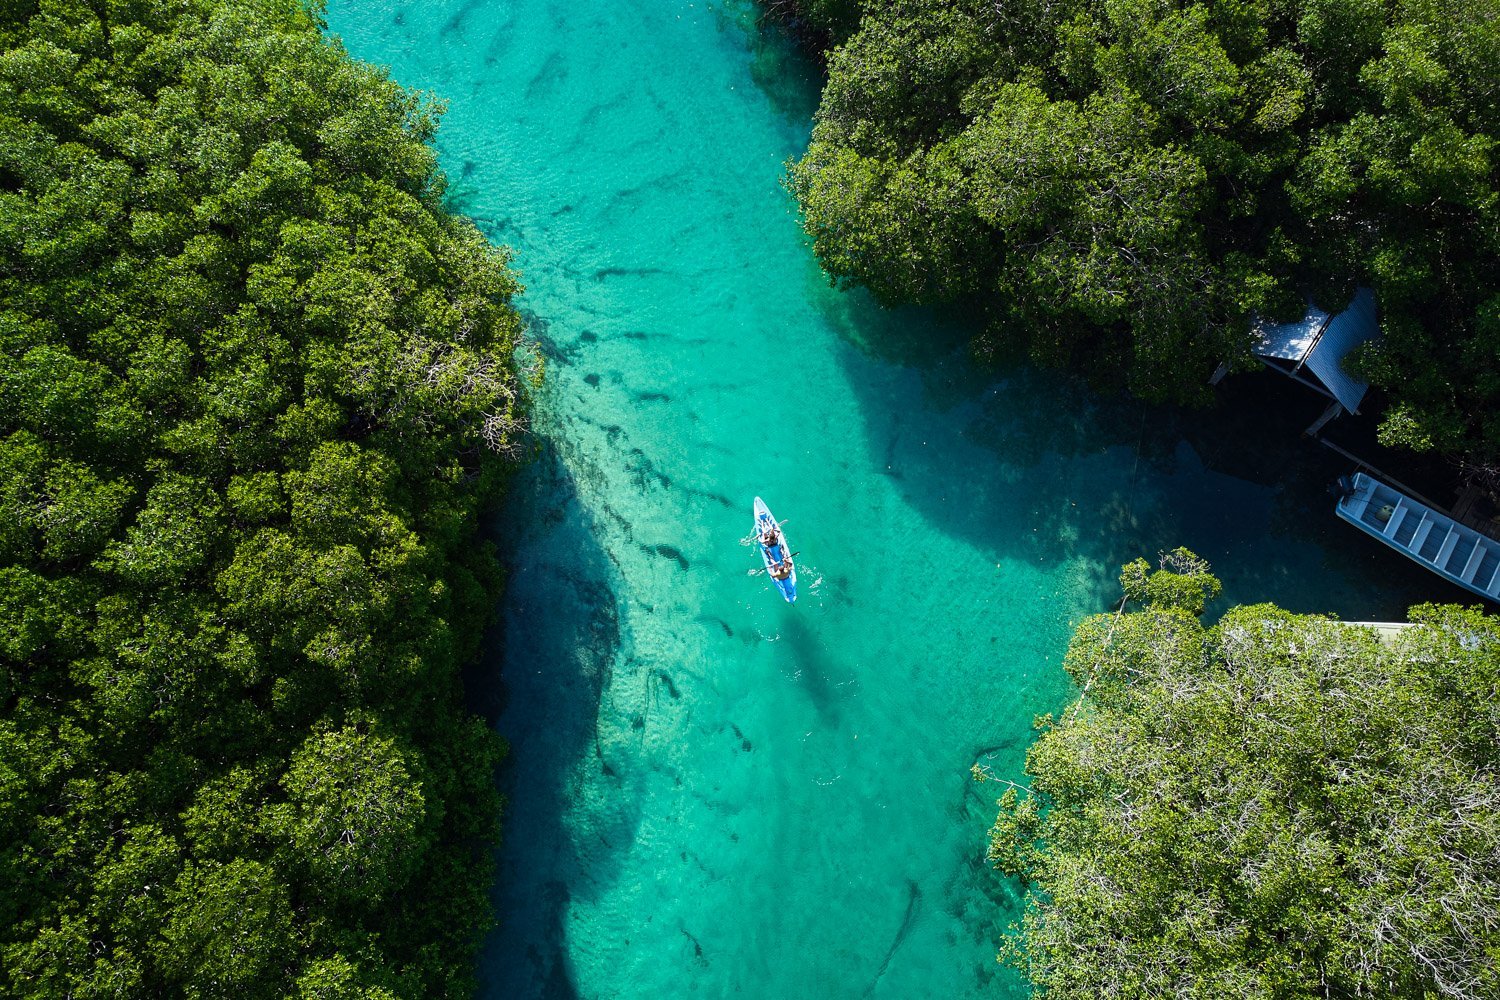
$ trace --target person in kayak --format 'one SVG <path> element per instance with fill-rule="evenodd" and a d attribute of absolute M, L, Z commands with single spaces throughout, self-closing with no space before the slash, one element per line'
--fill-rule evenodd
<path fill-rule="evenodd" d="M 761 544 L 768 550 L 768 557 L 774 560 L 769 570 L 771 576 L 779 582 L 788 579 L 791 573 L 792 565 L 790 556 L 785 550 L 777 525 L 773 523 L 768 525 L 760 537 Z M 779 546 L 781 550 L 779 556 L 775 551 Z"/>

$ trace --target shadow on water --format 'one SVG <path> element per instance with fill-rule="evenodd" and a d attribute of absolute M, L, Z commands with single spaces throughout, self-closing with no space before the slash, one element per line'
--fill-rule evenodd
<path fill-rule="evenodd" d="M 780 630 L 782 641 L 791 657 L 794 675 L 824 723 L 830 727 L 837 727 L 841 711 L 839 690 L 833 679 L 836 664 L 828 657 L 823 641 L 805 619 L 810 609 L 787 608 Z"/>
<path fill-rule="evenodd" d="M 750 39 L 752 56 L 750 71 L 752 79 L 780 116 L 788 123 L 799 129 L 807 128 L 819 106 L 822 80 L 822 73 L 816 63 L 789 40 L 779 25 L 762 23 L 753 32 Z"/>
<path fill-rule="evenodd" d="M 873 996 L 892 959 L 906 941 L 920 914 L 922 901 L 922 893 L 918 883 L 912 880 L 907 880 L 907 898 L 901 922 L 874 976 L 862 996 L 866 998 Z"/>
<path fill-rule="evenodd" d="M 1215 406 L 1202 410 L 1150 405 L 1122 396 L 1101 396 L 1075 377 L 1018 363 L 986 369 L 971 359 L 966 342 L 971 325 L 929 310 L 880 308 L 864 293 L 819 296 L 825 317 L 845 343 L 842 359 L 872 448 L 909 503 L 934 527 L 1002 558 L 1044 565 L 1070 559 L 1092 605 L 1103 608 L 1118 598 L 1117 569 L 1124 562 L 1185 544 L 1209 558 L 1226 585 L 1225 603 L 1284 602 L 1295 610 L 1337 612 L 1357 617 L 1400 617 L 1417 601 L 1457 599 L 1420 569 L 1398 558 L 1373 558 L 1370 543 L 1335 519 L 1328 486 L 1350 463 L 1300 436 L 1322 408 L 1322 401 L 1288 380 L 1253 375 L 1235 376 L 1219 387 Z M 920 403 L 892 404 L 916 392 Z"/>
<path fill-rule="evenodd" d="M 499 730 L 512 747 L 500 779 L 508 803 L 493 900 L 502 923 L 487 942 L 479 964 L 484 997 L 533 997 L 570 1000 L 577 998 L 566 939 L 566 920 L 574 899 L 606 890 L 619 866 L 613 852 L 630 844 L 639 818 L 633 795 L 611 795 L 613 813 L 580 824 L 575 812 L 583 783 L 620 780 L 606 759 L 599 734 L 601 701 L 620 656 L 621 639 L 608 559 L 577 501 L 577 488 L 564 463 L 550 449 L 514 483 L 502 523 L 527 526 L 524 536 L 510 538 L 503 556 L 512 568 L 503 608 L 506 645 Z M 493 701 L 493 694 L 477 693 L 482 701 Z"/>
<path fill-rule="evenodd" d="M 761 4 L 748 0 L 730 0 L 713 8 L 720 31 L 738 31 L 743 33 L 751 56 L 749 70 L 753 82 L 784 122 L 805 133 L 819 105 L 824 76 L 818 62 L 791 38 L 784 26 L 769 18 Z"/>

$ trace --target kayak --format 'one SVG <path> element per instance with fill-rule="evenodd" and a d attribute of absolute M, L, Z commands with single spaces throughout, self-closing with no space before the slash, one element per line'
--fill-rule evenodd
<path fill-rule="evenodd" d="M 755 537 L 757 547 L 760 551 L 768 575 L 786 601 L 792 603 L 796 598 L 796 570 L 784 533 L 769 509 L 761 498 L 757 496 L 754 501 Z M 777 569 L 779 565 L 785 568 L 784 576 L 778 578 Z M 765 541 L 770 532 L 776 541 L 768 545 Z"/>
<path fill-rule="evenodd" d="M 796 598 L 796 571 L 784 533 L 763 500 L 757 496 L 754 501 L 755 538 L 768 574 L 775 585 L 787 602 L 794 602 Z M 787 570 L 783 578 L 778 578 L 776 568 L 780 564 Z M 765 543 L 768 533 L 774 533 L 774 542 L 769 545 Z"/>

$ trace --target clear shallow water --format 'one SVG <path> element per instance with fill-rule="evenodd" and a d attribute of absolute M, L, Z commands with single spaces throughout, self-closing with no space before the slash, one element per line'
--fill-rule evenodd
<path fill-rule="evenodd" d="M 1023 995 L 1019 979 L 992 958 L 1017 896 L 981 863 L 995 793 L 968 780 L 973 761 L 1018 778 L 1033 715 L 1064 704 L 1068 682 L 1057 666 L 1073 621 L 1112 602 L 1120 562 L 1182 543 L 1213 559 L 1231 602 L 1269 601 L 1358 618 L 1391 617 L 1419 596 L 1453 599 L 1395 556 L 1374 551 L 1332 518 L 1317 462 L 1286 466 L 1288 448 L 1255 457 L 1227 424 L 1096 399 L 1068 381 L 1030 371 L 978 374 L 963 360 L 960 331 L 923 312 L 886 313 L 828 288 L 803 244 L 779 174 L 804 144 L 817 87 L 810 67 L 753 28 L 749 7 L 635 0 L 582 6 L 553 0 L 331 3 L 328 21 L 357 57 L 390 66 L 396 79 L 451 101 L 439 141 L 455 207 L 516 251 L 533 330 L 550 358 L 538 428 L 545 454 L 518 482 L 505 541 L 514 568 L 503 614 L 505 642 L 485 683 L 503 706 L 497 726 L 513 745 L 497 902 L 504 922 L 481 959 L 484 997 L 952 997 Z M 788 522 L 804 594 L 794 608 L 780 602 L 745 544 L 756 493 Z M 1290 441 L 1304 420 L 1264 435 Z"/>

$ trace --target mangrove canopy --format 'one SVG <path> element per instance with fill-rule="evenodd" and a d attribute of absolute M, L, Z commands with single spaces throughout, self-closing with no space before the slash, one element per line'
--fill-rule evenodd
<path fill-rule="evenodd" d="M 475 540 L 479 517 L 522 444 L 523 397 L 513 358 L 519 327 L 506 255 L 441 207 L 442 183 L 430 145 L 438 110 L 323 39 L 319 17 L 294 0 L 13 0 L 0 6 L 0 993 L 13 997 L 437 997 L 464 993 L 488 913 L 489 857 L 498 811 L 491 774 L 501 749 L 485 723 L 461 708 L 458 668 L 473 657 L 499 579 L 495 558 Z"/>
<path fill-rule="evenodd" d="M 1155 572 L 1138 560 L 1121 579 L 1136 609 L 1088 619 L 1076 630 L 1064 664 L 1084 694 L 1058 720 L 1043 718 L 1027 764 L 1031 788 L 1006 790 L 989 848 L 992 863 L 1029 884 L 1028 907 L 1001 952 L 1055 1000 L 1093 1000 L 1102 996 L 1488 998 L 1500 985 L 1500 619 L 1450 606 L 1416 606 L 1408 629 L 1380 631 L 1315 615 L 1295 615 L 1269 605 L 1233 608 L 1211 627 L 1197 617 L 1218 585 L 1202 561 L 1179 549 Z"/>
<path fill-rule="evenodd" d="M 1295 319 L 1309 296 L 1330 312 L 1343 308 L 1359 283 L 1374 287 L 1384 338 L 1355 362 L 1360 374 L 1389 395 L 1379 428 L 1385 442 L 1500 463 L 1500 7 L 1495 0 L 936 0 L 804 0 L 800 10 L 835 38 L 810 147 L 789 173 L 817 257 L 836 280 L 866 286 L 884 303 L 965 301 L 988 312 L 977 346 L 1075 368 L 1151 400 L 1202 400 L 1218 363 L 1251 367 L 1249 314 Z"/>

